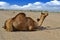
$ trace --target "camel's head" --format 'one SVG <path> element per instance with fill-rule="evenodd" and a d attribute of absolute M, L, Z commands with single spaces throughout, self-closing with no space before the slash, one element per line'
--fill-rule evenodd
<path fill-rule="evenodd" d="M 44 20 L 48 15 L 48 12 L 41 12 L 40 18 L 37 19 L 38 23 L 38 26 L 41 26 Z"/>
<path fill-rule="evenodd" d="M 48 16 L 48 12 L 41 12 L 41 15 L 45 17 Z"/>
<path fill-rule="evenodd" d="M 40 18 L 37 18 L 37 22 L 38 20 L 39 22 L 41 17 L 45 17 L 48 16 L 48 12 L 41 12 Z"/>

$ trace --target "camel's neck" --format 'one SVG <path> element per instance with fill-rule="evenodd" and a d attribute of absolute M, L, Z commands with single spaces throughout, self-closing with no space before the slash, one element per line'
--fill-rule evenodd
<path fill-rule="evenodd" d="M 39 28 L 41 26 L 43 22 L 46 17 L 46 15 L 41 14 L 40 19 L 38 23 Z"/>
<path fill-rule="evenodd" d="M 38 23 L 38 26 L 41 26 L 44 20 L 44 18 L 41 14 L 40 19 Z"/>

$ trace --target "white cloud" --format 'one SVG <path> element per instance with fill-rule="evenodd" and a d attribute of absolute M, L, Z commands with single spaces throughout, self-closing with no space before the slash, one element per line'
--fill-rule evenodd
<path fill-rule="evenodd" d="M 10 3 L 4 2 L 0 2 L 0 9 L 14 9 L 15 11 L 15 9 L 19 10 L 23 9 L 21 10 L 42 10 L 55 11 L 60 11 L 60 1 L 54 0 L 49 2 L 43 3 L 41 2 L 29 3 L 26 5 L 21 6 L 16 4 L 12 5 L 8 4 Z"/>
<path fill-rule="evenodd" d="M 20 9 L 21 7 L 22 6 L 14 5 L 10 5 L 9 8 L 12 9 Z"/>
<path fill-rule="evenodd" d="M 33 9 L 31 10 L 36 10 L 40 8 L 41 8 L 40 3 L 41 2 L 35 2 L 37 3 L 32 3 L 34 4 L 30 3 L 27 5 L 22 6 L 23 9 L 28 10 Z"/>
<path fill-rule="evenodd" d="M 45 3 L 45 7 L 49 7 L 44 10 L 54 11 L 60 11 L 60 1 L 54 0 L 53 1 L 47 2 Z"/>
<path fill-rule="evenodd" d="M 55 0 L 53 1 L 48 2 L 45 4 L 52 5 L 60 5 L 60 1 Z"/>
<path fill-rule="evenodd" d="M 10 3 L 4 2 L 0 2 L 0 9 L 4 9 L 8 8 L 9 4 Z"/>
<path fill-rule="evenodd" d="M 40 2 L 35 2 L 34 5 L 39 5 L 43 3 Z"/>
<path fill-rule="evenodd" d="M 0 6 L 8 6 L 9 4 L 10 3 L 4 2 L 0 2 Z"/>

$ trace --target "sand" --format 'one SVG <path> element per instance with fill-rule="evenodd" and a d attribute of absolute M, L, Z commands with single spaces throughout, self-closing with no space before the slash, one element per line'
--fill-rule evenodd
<path fill-rule="evenodd" d="M 49 13 L 49 17 L 48 15 L 44 21 L 43 25 L 41 26 L 46 27 L 49 29 L 47 30 L 48 29 L 36 31 L 27 32 L 25 31 L 26 32 L 22 31 L 10 32 L 8 32 L 4 29 L 2 28 L 4 24 L 4 22 L 8 19 L 13 17 L 20 12 L 22 11 L 0 11 L 0 40 L 60 40 L 60 14 L 58 13 Z M 31 17 L 36 21 L 37 18 L 39 18 L 41 13 L 39 12 L 25 12 L 27 16 Z M 24 11 L 23 10 L 23 12 L 24 12 Z M 15 13 L 14 14 L 14 12 L 15 12 Z"/>

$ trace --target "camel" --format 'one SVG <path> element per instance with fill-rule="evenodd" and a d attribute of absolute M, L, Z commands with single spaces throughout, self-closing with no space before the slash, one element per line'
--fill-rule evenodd
<path fill-rule="evenodd" d="M 26 14 L 24 13 L 20 13 L 18 14 L 14 17 L 9 19 L 5 22 L 4 29 L 6 29 L 6 31 L 8 31 L 12 32 L 14 29 L 17 30 L 22 31 L 20 30 L 24 31 L 27 30 L 28 31 L 32 31 L 33 30 L 39 26 L 41 26 L 43 22 L 46 17 L 47 15 L 48 17 L 48 13 L 41 13 L 40 19 L 38 20 L 38 24 L 37 26 L 37 22 L 36 22 L 30 17 L 26 17 Z"/>

